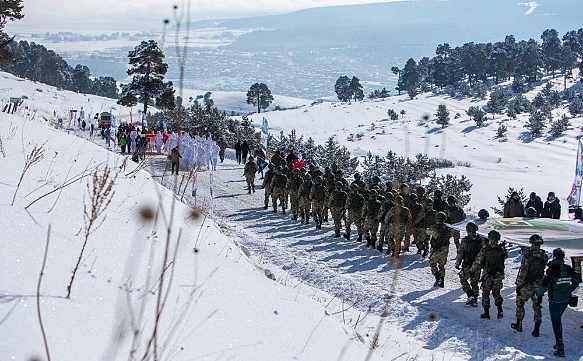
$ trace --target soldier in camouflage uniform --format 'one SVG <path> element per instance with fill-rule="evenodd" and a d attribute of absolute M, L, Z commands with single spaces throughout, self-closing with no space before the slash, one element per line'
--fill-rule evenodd
<path fill-rule="evenodd" d="M 455 197 L 449 196 L 447 199 L 447 217 L 448 217 L 446 222 L 449 224 L 456 224 L 465 220 L 466 216 L 462 208 L 457 205 L 457 201 Z M 459 230 L 452 230 L 452 234 L 457 251 L 460 245 L 460 235 L 461 237 Z"/>
<path fill-rule="evenodd" d="M 366 184 L 365 183 L 362 179 L 360 173 L 356 172 L 354 175 L 354 180 L 351 185 L 355 183 L 358 187 L 358 189 L 363 190 L 366 188 Z"/>
<path fill-rule="evenodd" d="M 277 213 L 278 200 L 282 209 L 282 213 L 285 214 L 286 207 L 286 203 L 284 199 L 286 184 L 287 186 L 287 177 L 284 172 L 283 168 L 279 168 L 276 172 L 271 183 L 271 192 L 273 208 L 273 213 Z"/>
<path fill-rule="evenodd" d="M 325 188 L 323 184 L 323 180 L 321 176 L 315 178 L 310 191 L 310 198 L 313 217 L 316 225 L 316 229 L 321 229 L 322 224 L 323 220 L 323 211 L 326 197 L 326 193 Z"/>
<path fill-rule="evenodd" d="M 311 203 L 310 198 L 310 193 L 312 185 L 312 180 L 310 174 L 305 174 L 302 183 L 299 189 L 298 195 L 299 203 L 298 202 L 299 210 L 299 214 L 302 224 L 309 224 L 311 208 L 310 210 Z"/>
<path fill-rule="evenodd" d="M 461 241 L 460 247 L 458 250 L 458 254 L 455 268 L 460 270 L 459 275 L 462 287 L 468 298 L 466 304 L 472 306 L 477 306 L 477 299 L 479 295 L 479 286 L 480 272 L 473 267 L 477 257 L 482 248 L 482 237 L 477 235 L 478 227 L 475 223 L 471 222 L 466 225 L 467 235 Z"/>
<path fill-rule="evenodd" d="M 265 194 L 264 209 L 267 210 L 269 206 L 269 200 L 271 189 L 271 181 L 272 181 L 275 174 L 275 168 L 273 164 L 274 163 L 269 163 L 267 172 L 265 174 L 263 182 L 263 189 L 265 190 Z"/>
<path fill-rule="evenodd" d="M 292 220 L 297 220 L 299 211 L 299 196 L 298 192 L 303 180 L 301 173 L 299 169 L 294 169 L 291 176 L 288 180 L 288 183 L 286 187 L 288 191 L 290 199 L 290 208 L 292 215 Z"/>
<path fill-rule="evenodd" d="M 430 198 L 425 198 L 424 207 L 425 215 L 424 219 L 425 229 L 425 239 L 417 242 L 418 252 L 424 258 L 428 256 L 429 250 L 429 242 L 430 238 L 429 231 L 435 223 L 435 219 L 436 213 L 433 208 L 433 200 Z"/>
<path fill-rule="evenodd" d="M 344 218 L 345 214 L 346 203 L 348 198 L 348 195 L 343 189 L 342 183 L 339 180 L 335 185 L 334 189 L 331 194 L 329 200 L 329 207 L 332 214 L 332 218 L 334 222 L 335 230 L 335 237 L 337 238 L 341 236 L 342 220 Z"/>
<path fill-rule="evenodd" d="M 330 208 L 329 207 L 329 201 L 332 194 L 335 188 L 335 182 L 336 184 L 335 176 L 330 167 L 326 167 L 324 173 L 324 177 L 326 193 L 326 201 L 324 205 L 323 214 L 323 222 L 328 222 L 328 217 Z"/>
<path fill-rule="evenodd" d="M 435 279 L 434 287 L 444 288 L 445 268 L 448 258 L 449 249 L 451 234 L 451 229 L 444 224 L 448 216 L 443 212 L 438 212 L 435 218 L 435 223 L 429 232 L 431 237 L 430 244 L 431 244 L 430 265 L 432 273 Z"/>
<path fill-rule="evenodd" d="M 394 207 L 389 211 L 388 216 L 390 224 L 390 228 L 389 231 L 393 240 L 391 248 L 393 257 L 398 258 L 400 257 L 403 239 L 406 235 L 407 228 L 410 222 L 411 216 L 409 209 L 403 205 L 403 200 L 402 196 L 398 195 L 394 197 Z"/>
<path fill-rule="evenodd" d="M 490 294 L 492 294 L 498 311 L 497 318 L 502 320 L 503 316 L 503 299 L 501 295 L 501 290 L 503 287 L 503 283 L 505 268 L 504 262 L 507 257 L 507 252 L 503 245 L 499 244 L 500 235 L 497 231 L 493 230 L 488 233 L 488 243 L 480 252 L 475 262 L 475 266 L 482 268 L 482 282 L 481 286 L 482 290 L 482 304 L 484 312 L 480 317 L 483 319 L 490 319 L 490 315 L 489 311 L 490 305 Z"/>
<path fill-rule="evenodd" d="M 351 225 L 355 224 L 357 228 L 358 236 L 357 242 L 362 242 L 363 229 L 362 220 L 362 213 L 365 201 L 365 200 L 360 191 L 359 187 L 357 183 L 353 182 L 351 185 L 351 190 L 348 199 L 346 207 L 348 211 L 346 218 L 346 232 L 344 236 L 346 239 L 350 239 L 351 229 Z"/>
<path fill-rule="evenodd" d="M 540 248 L 543 243 L 543 238 L 536 234 L 530 237 L 531 246 L 523 251 L 523 258 L 516 281 L 516 322 L 510 326 L 515 330 L 522 333 L 522 323 L 525 313 L 525 304 L 530 300 L 532 300 L 534 315 L 534 329 L 532 334 L 535 338 L 540 336 L 540 328 L 542 320 L 542 299 L 536 295 L 536 289 L 542 286 L 542 281 L 544 277 L 545 267 L 549 260 L 547 253 Z"/>
<path fill-rule="evenodd" d="M 382 202 L 378 198 L 378 192 L 374 189 L 370 191 L 368 200 L 365 204 L 365 207 L 363 213 L 365 221 L 364 225 L 365 237 L 367 241 L 367 247 L 375 248 L 376 246 L 380 212 L 382 206 Z"/>
<path fill-rule="evenodd" d="M 423 248 L 423 244 L 425 240 L 426 236 L 426 230 L 424 218 L 425 218 L 425 212 L 424 207 L 418 198 L 417 194 L 412 194 L 410 197 L 410 202 L 411 222 L 410 220 L 411 233 L 413 236 L 414 242 L 417 248 L 417 253 L 420 254 Z M 409 251 L 406 247 L 404 251 Z"/>
<path fill-rule="evenodd" d="M 377 245 L 377 250 L 382 251 L 384 243 L 387 243 L 387 254 L 390 254 L 391 249 L 392 245 L 392 238 L 389 231 L 390 227 L 390 217 L 388 217 L 389 212 L 393 206 L 394 200 L 394 194 L 388 190 L 385 194 L 385 199 L 383 203 L 380 220 L 381 220 L 381 225 L 379 235 L 379 241 Z"/>

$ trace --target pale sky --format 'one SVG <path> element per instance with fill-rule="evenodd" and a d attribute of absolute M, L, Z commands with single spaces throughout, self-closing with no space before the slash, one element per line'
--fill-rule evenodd
<path fill-rule="evenodd" d="M 107 25 L 109 29 L 103 28 L 102 31 L 131 29 L 140 30 L 149 30 L 158 28 L 157 19 L 161 22 L 163 18 L 172 16 L 172 5 L 186 3 L 186 0 L 24 0 L 25 12 L 25 18 L 10 26 L 16 30 L 34 29 L 39 30 L 99 30 L 100 24 Z M 286 12 L 312 7 L 394 1 L 395 0 L 191 0 L 192 15 L 193 19 L 207 19 L 250 16 Z"/>

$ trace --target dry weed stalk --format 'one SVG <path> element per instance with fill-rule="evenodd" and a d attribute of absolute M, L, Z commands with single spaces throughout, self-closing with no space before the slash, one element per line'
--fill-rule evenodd
<path fill-rule="evenodd" d="M 87 189 L 90 200 L 90 204 L 84 203 L 84 240 L 82 248 L 72 273 L 70 281 L 67 287 L 67 294 L 66 298 L 70 298 L 73 283 L 79 266 L 84 254 L 85 249 L 91 234 L 96 229 L 104 222 L 105 217 L 102 217 L 112 200 L 115 193 L 113 187 L 117 178 L 118 174 L 112 174 L 112 170 L 108 165 L 102 170 L 98 169 L 93 172 L 92 176 L 87 185 Z"/>
<path fill-rule="evenodd" d="M 15 205 L 14 204 L 17 193 L 26 174 L 29 170 L 40 162 L 44 157 L 44 145 L 35 145 L 29 154 L 25 156 L 24 166 L 22 171 L 16 188 L 12 197 L 11 206 Z"/>
<path fill-rule="evenodd" d="M 41 284 L 47 259 L 49 245 L 50 239 L 51 227 L 49 224 L 47 235 L 45 247 L 42 264 L 37 284 L 36 293 L 36 303 L 38 320 L 42 335 L 47 361 L 51 360 L 47 338 L 46 333 L 42 319 L 41 313 L 40 302 L 40 294 Z"/>

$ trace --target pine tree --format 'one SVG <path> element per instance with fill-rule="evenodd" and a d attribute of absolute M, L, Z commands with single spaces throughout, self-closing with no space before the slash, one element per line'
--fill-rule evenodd
<path fill-rule="evenodd" d="M 556 138 L 561 136 L 567 130 L 570 125 L 570 122 L 568 117 L 564 114 L 563 115 L 563 116 L 559 118 L 555 121 L 551 123 L 551 126 L 549 131 L 552 137 Z"/>
<path fill-rule="evenodd" d="M 486 114 L 480 107 L 476 106 L 471 106 L 467 111 L 468 116 L 469 116 L 473 119 L 476 124 L 476 126 L 481 127 L 484 125 L 486 118 Z"/>
<path fill-rule="evenodd" d="M 351 87 L 351 80 L 349 77 L 344 75 L 345 76 L 340 76 L 337 80 L 335 84 L 335 91 L 339 100 L 342 102 L 346 102 L 353 98 L 353 93 Z"/>
<path fill-rule="evenodd" d="M 391 68 L 391 72 L 398 77 L 397 81 L 397 85 L 394 89 L 398 91 L 398 95 L 401 95 L 401 93 L 404 89 L 401 88 L 401 71 L 398 67 L 394 66 L 392 67 Z"/>
<path fill-rule="evenodd" d="M 354 100 L 357 101 L 362 101 L 364 98 L 363 86 L 360 84 L 360 80 L 355 76 L 354 75 L 350 82 L 350 91 L 352 94 Z"/>
<path fill-rule="evenodd" d="M 24 17 L 22 0 L 2 0 L 0 3 L 0 62 L 8 61 L 12 56 L 10 52 L 6 49 L 8 45 L 12 42 L 13 38 L 9 37 L 4 31 L 6 24 L 10 21 L 14 21 L 22 19 Z"/>
<path fill-rule="evenodd" d="M 362 174 L 364 178 L 368 183 L 372 182 L 372 178 L 376 176 L 384 180 L 386 179 L 385 174 L 386 165 L 383 158 L 377 155 L 373 155 L 370 151 L 364 158 L 363 165 L 363 170 Z"/>
<path fill-rule="evenodd" d="M 583 114 L 583 94 L 578 94 L 570 99 L 568 109 L 569 107 L 569 111 L 573 117 L 577 116 L 578 115 Z"/>
<path fill-rule="evenodd" d="M 541 36 L 542 42 L 541 48 L 544 66 L 548 73 L 554 74 L 556 70 L 560 69 L 561 65 L 561 40 L 559 39 L 558 32 L 554 29 L 546 29 Z"/>
<path fill-rule="evenodd" d="M 576 67 L 577 63 L 577 53 L 572 50 L 569 46 L 561 46 L 561 52 L 559 60 L 560 60 L 560 66 L 561 72 L 563 76 L 564 82 L 564 90 L 568 89 L 567 88 L 567 79 L 572 76 L 571 71 Z"/>
<path fill-rule="evenodd" d="M 263 110 L 267 109 L 274 99 L 270 89 L 266 84 L 262 83 L 256 83 L 252 85 L 247 93 L 247 103 L 253 105 L 257 107 L 257 112 L 261 113 L 262 108 Z"/>
<path fill-rule="evenodd" d="M 499 127 L 497 129 L 497 138 L 505 138 L 507 130 L 508 130 L 505 124 L 500 123 Z"/>
<path fill-rule="evenodd" d="M 155 40 L 144 41 L 128 54 L 129 64 L 128 75 L 132 77 L 132 81 L 122 87 L 122 95 L 119 104 L 129 106 L 136 105 L 133 101 L 135 99 L 143 104 L 143 114 L 147 114 L 148 106 L 167 89 L 167 85 L 163 81 L 168 69 L 168 65 L 164 61 L 164 53 L 159 47 L 156 41 Z"/>
<path fill-rule="evenodd" d="M 92 83 L 90 78 L 91 74 L 89 68 L 86 66 L 81 65 L 77 65 L 73 71 L 71 79 L 72 81 L 73 90 L 77 92 L 86 94 L 90 92 L 91 83 Z"/>
<path fill-rule="evenodd" d="M 403 90 L 407 91 L 412 100 L 416 95 L 419 81 L 419 76 L 416 63 L 414 59 L 410 58 L 406 63 L 404 68 L 401 73 L 400 80 L 399 88 Z"/>
<path fill-rule="evenodd" d="M 490 93 L 490 98 L 485 107 L 485 109 L 487 112 L 492 114 L 492 118 L 494 119 L 495 114 L 502 114 L 504 109 L 508 102 L 508 97 L 505 91 L 501 89 L 497 89 Z"/>
<path fill-rule="evenodd" d="M 440 104 L 437 111 L 436 115 L 437 119 L 436 120 L 437 124 L 441 125 L 442 128 L 445 128 L 449 123 L 450 118 L 450 114 L 445 104 Z"/>
<path fill-rule="evenodd" d="M 156 99 L 156 106 L 161 109 L 166 110 L 174 110 L 176 107 L 176 101 L 175 92 L 172 82 L 167 82 L 164 89 L 160 95 Z"/>
<path fill-rule="evenodd" d="M 535 110 L 530 116 L 528 121 L 525 126 L 530 132 L 533 137 L 539 137 L 542 133 L 545 127 L 545 114 L 539 110 Z"/>

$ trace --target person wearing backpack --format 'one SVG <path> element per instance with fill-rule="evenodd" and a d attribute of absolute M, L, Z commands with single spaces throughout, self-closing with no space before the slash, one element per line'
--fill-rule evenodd
<path fill-rule="evenodd" d="M 530 300 L 532 300 L 533 311 L 534 315 L 534 329 L 532 333 L 534 337 L 540 337 L 540 328 L 542 320 L 542 298 L 536 295 L 536 290 L 541 286 L 546 266 L 549 259 L 547 252 L 541 249 L 543 242 L 542 236 L 534 233 L 529 240 L 531 246 L 523 251 L 523 256 L 522 261 L 515 284 L 516 284 L 516 322 L 511 324 L 511 328 L 518 332 L 523 332 L 522 324 L 525 314 L 525 304 Z"/>
<path fill-rule="evenodd" d="M 578 286 L 580 282 L 576 274 L 571 266 L 564 264 L 565 254 L 562 249 L 558 248 L 553 251 L 553 259 L 548 265 L 541 287 L 537 289 L 537 296 L 542 297 L 548 290 L 549 306 L 549 310 L 554 333 L 556 341 L 554 348 L 554 355 L 560 357 L 565 357 L 565 351 L 562 330 L 562 315 L 569 305 L 573 292 Z"/>

